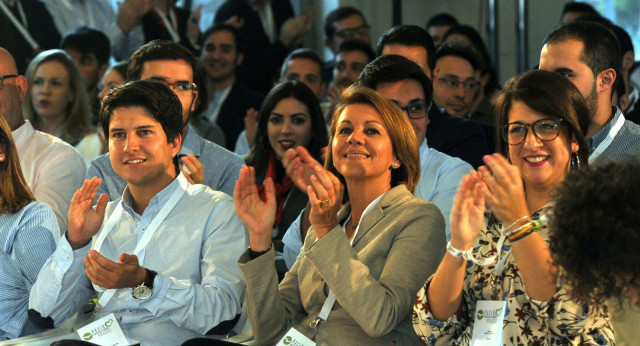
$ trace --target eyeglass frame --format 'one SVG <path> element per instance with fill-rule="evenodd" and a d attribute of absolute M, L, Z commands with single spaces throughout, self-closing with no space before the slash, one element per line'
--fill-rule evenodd
<path fill-rule="evenodd" d="M 193 82 L 184 81 L 168 82 L 167 80 L 160 78 L 151 78 L 150 80 L 158 82 L 163 84 L 170 88 L 171 90 L 175 92 L 179 91 L 182 92 L 193 91 L 197 90 L 197 84 Z M 184 90 L 182 90 L 176 89 L 177 84 L 182 84 L 182 83 L 190 85 L 190 89 Z"/>
<path fill-rule="evenodd" d="M 445 78 L 438 78 L 437 82 L 443 84 L 443 87 L 448 90 L 454 90 L 458 89 L 461 84 L 463 85 L 463 90 L 466 91 L 471 92 L 475 92 L 479 89 L 480 83 L 480 82 L 474 80 L 468 79 L 464 81 L 460 81 L 460 80 L 456 78 L 457 79 L 447 78 L 449 77 Z M 473 89 L 467 88 L 466 84 L 469 82 L 473 82 Z M 449 81 L 453 83 L 454 84 L 448 86 L 446 82 L 450 82 Z"/>
<path fill-rule="evenodd" d="M 4 75 L 0 76 L 0 90 L 2 90 L 4 86 L 4 80 L 10 78 L 17 78 L 18 76 L 17 74 L 13 74 L 11 75 Z"/>
<path fill-rule="evenodd" d="M 541 141 L 545 142 L 549 142 L 555 140 L 559 136 L 560 132 L 560 126 L 565 120 L 561 118 L 544 118 L 536 121 L 530 124 L 525 124 L 521 122 L 516 122 L 504 124 L 502 132 L 503 138 L 508 145 L 519 145 L 525 142 L 527 138 L 529 130 L 526 127 L 530 127 L 535 137 Z M 555 131 L 557 131 L 556 135 L 550 139 L 544 139 L 539 136 L 534 128 L 538 123 L 549 120 L 557 122 Z M 524 127 L 525 131 L 522 141 L 514 144 L 509 143 L 508 136 L 508 130 L 509 126 L 515 124 L 521 125 Z"/>
<path fill-rule="evenodd" d="M 355 37 L 356 35 L 354 34 L 360 35 L 364 35 L 368 34 L 370 30 L 370 26 L 367 24 L 363 24 L 363 25 L 353 28 L 345 28 L 334 32 L 334 37 L 338 36 L 345 39 L 351 39 Z M 350 35 L 346 33 L 355 33 Z"/>
<path fill-rule="evenodd" d="M 422 119 L 428 116 L 430 110 L 433 104 L 433 102 L 429 102 L 428 105 L 425 101 L 421 103 L 412 103 L 404 107 L 397 104 L 396 105 L 405 113 L 406 113 L 409 118 L 415 120 Z M 408 108 L 413 106 L 425 106 L 425 111 L 424 115 L 417 117 L 413 117 L 410 112 Z"/>

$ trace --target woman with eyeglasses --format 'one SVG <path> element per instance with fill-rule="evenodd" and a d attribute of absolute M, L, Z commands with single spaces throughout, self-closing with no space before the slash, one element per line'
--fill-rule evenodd
<path fill-rule="evenodd" d="M 55 249 L 54 235 L 59 236 L 59 229 L 56 217 L 52 209 L 44 203 L 36 201 L 27 184 L 23 175 L 16 146 L 9 126 L 0 113 L 0 278 L 0 341 L 19 337 L 42 331 L 28 319 L 27 313 L 30 290 L 41 268 Z"/>
<path fill-rule="evenodd" d="M 546 218 L 552 210 L 554 192 L 570 170 L 579 168 L 587 163 L 587 147 L 584 138 L 589 122 L 588 109 L 582 96 L 572 83 L 557 73 L 542 71 L 530 71 L 510 81 L 498 101 L 496 110 L 498 153 L 483 158 L 486 165 L 464 177 L 451 213 L 451 240 L 447 245 L 447 253 L 436 272 L 417 294 L 413 320 L 415 330 L 425 343 L 433 345 L 461 344 L 506 345 L 604 344 L 613 342 L 613 333 L 604 311 L 573 301 L 557 278 L 558 269 L 553 265 L 548 245 Z"/>
<path fill-rule="evenodd" d="M 105 152 L 102 141 L 96 129 L 91 122 L 91 115 L 86 91 L 86 87 L 75 62 L 69 54 L 59 48 L 42 52 L 35 57 L 28 66 L 26 73 L 28 88 L 23 105 L 24 117 L 29 120 L 35 129 L 58 137 L 76 148 L 83 158 L 88 167 L 92 159 Z"/>

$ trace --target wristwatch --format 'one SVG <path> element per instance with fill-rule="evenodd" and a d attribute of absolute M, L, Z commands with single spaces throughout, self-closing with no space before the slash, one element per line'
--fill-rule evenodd
<path fill-rule="evenodd" d="M 145 300 L 151 297 L 152 293 L 153 285 L 154 280 L 157 274 L 155 271 L 145 268 L 146 272 L 145 278 L 143 282 L 136 286 L 132 287 L 132 298 L 139 300 Z"/>

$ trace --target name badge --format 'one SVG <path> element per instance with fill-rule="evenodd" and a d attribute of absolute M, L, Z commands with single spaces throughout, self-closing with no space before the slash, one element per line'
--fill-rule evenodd
<path fill-rule="evenodd" d="M 116 318 L 113 313 L 112 313 L 104 317 L 94 321 L 76 330 L 76 332 L 78 339 L 99 345 L 108 345 L 113 346 L 128 345 L 128 341 L 121 328 Z"/>
<path fill-rule="evenodd" d="M 287 332 L 284 336 L 276 345 L 279 346 L 314 346 L 317 344 L 311 340 L 294 328 L 292 326 Z"/>
<path fill-rule="evenodd" d="M 502 345 L 502 335 L 504 315 L 506 310 L 506 301 L 500 301 L 478 300 L 474 316 L 474 326 L 472 336 L 471 345 Z"/>

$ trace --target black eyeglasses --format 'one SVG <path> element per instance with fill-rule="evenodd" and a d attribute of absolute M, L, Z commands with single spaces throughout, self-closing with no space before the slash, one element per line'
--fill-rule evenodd
<path fill-rule="evenodd" d="M 402 111 L 407 113 L 408 117 L 412 119 L 421 119 L 427 116 L 432 104 L 432 103 L 427 104 L 425 103 L 413 103 L 415 104 L 410 104 L 404 107 L 397 105 Z"/>
<path fill-rule="evenodd" d="M 335 36 L 345 39 L 353 39 L 358 37 L 356 36 L 364 36 L 369 34 L 369 29 L 370 29 L 369 25 L 365 24 L 355 28 L 346 28 L 335 32 L 334 35 Z"/>
<path fill-rule="evenodd" d="M 10 78 L 16 78 L 19 76 L 14 74 L 15 75 L 4 75 L 0 76 L 0 90 L 2 90 L 4 86 L 4 80 Z"/>
<path fill-rule="evenodd" d="M 519 122 L 509 123 L 503 127 L 503 136 L 506 142 L 510 145 L 518 145 L 525 141 L 528 132 L 527 127 L 531 128 L 534 135 L 542 141 L 551 141 L 558 137 L 560 130 L 560 126 L 563 120 L 564 119 L 541 119 L 531 124 L 524 124 Z"/>

